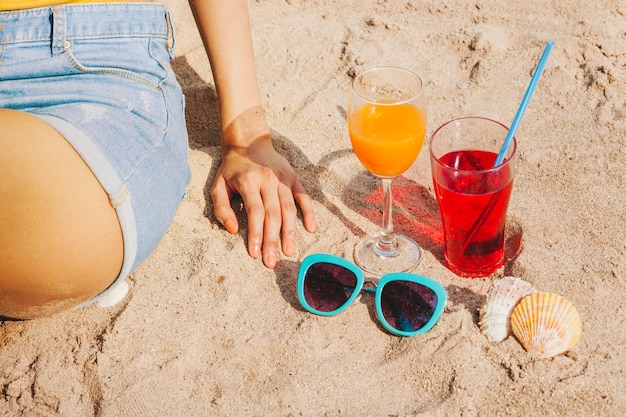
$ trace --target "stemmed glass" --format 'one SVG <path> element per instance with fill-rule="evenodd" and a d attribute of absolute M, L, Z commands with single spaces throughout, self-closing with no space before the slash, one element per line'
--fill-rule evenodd
<path fill-rule="evenodd" d="M 415 161 L 423 145 L 427 124 L 425 95 L 423 89 L 423 83 L 419 76 L 408 70 L 396 67 L 378 67 L 366 71 L 356 76 L 353 81 L 348 108 L 348 123 L 350 138 L 355 154 L 367 170 L 382 180 L 384 193 L 382 231 L 365 239 L 356 246 L 354 252 L 355 262 L 363 269 L 371 273 L 380 274 L 391 272 L 408 271 L 417 265 L 421 257 L 421 250 L 418 244 L 409 237 L 393 232 L 392 211 L 392 183 L 394 178 L 404 173 Z"/>

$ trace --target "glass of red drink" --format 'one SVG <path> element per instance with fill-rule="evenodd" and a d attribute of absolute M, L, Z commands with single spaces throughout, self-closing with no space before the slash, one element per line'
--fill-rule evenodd
<path fill-rule="evenodd" d="M 490 119 L 478 117 L 464 117 L 447 122 L 438 128 L 430 138 L 430 154 L 432 174 L 436 198 L 439 206 L 444 232 L 444 256 L 448 268 L 457 275 L 465 277 L 486 277 L 502 266 L 504 262 L 504 236 L 506 216 L 513 185 L 516 160 L 516 141 L 513 139 L 502 163 L 494 168 L 497 155 L 508 132 L 508 127 Z"/>

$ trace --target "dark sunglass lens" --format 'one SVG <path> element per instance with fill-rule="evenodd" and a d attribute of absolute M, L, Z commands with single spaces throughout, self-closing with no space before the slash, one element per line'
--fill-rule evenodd
<path fill-rule="evenodd" d="M 407 281 L 392 281 L 383 286 L 381 297 L 381 304 L 383 316 L 390 326 L 401 331 L 412 332 L 421 329 L 432 317 L 438 302 L 437 296 L 434 291 L 420 284 Z"/>
<path fill-rule="evenodd" d="M 308 304 L 314 309 L 321 312 L 328 312 L 333 311 L 341 307 L 348 299 L 352 295 L 357 283 L 357 279 L 355 274 L 344 267 L 328 263 L 316 263 L 309 267 L 306 273 L 304 281 L 304 296 Z"/>

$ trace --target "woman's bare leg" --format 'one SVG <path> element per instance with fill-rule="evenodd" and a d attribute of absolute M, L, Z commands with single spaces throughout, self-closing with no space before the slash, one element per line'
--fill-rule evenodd
<path fill-rule="evenodd" d="M 16 318 L 31 318 L 52 314 L 79 304 L 99 294 L 113 282 L 120 271 L 123 259 L 123 241 L 119 222 L 105 192 L 89 168 L 75 151 L 55 129 L 32 115 L 14 110 L 0 109 L 0 316 Z"/>

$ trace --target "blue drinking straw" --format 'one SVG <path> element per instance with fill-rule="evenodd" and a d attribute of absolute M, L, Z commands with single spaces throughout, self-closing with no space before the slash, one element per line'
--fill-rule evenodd
<path fill-rule="evenodd" d="M 538 82 L 553 46 L 553 41 L 548 41 L 535 71 L 510 128 L 494 164 L 494 168 L 502 163 L 520 122 Z"/>
<path fill-rule="evenodd" d="M 553 41 L 548 41 L 546 46 L 535 71 L 512 124 L 509 130 L 499 153 L 494 164 L 494 168 L 502 163 L 522 117 L 528 105 L 528 103 L 535 89 L 547 60 L 553 46 Z M 466 235 L 465 239 L 456 255 L 459 256 L 464 252 L 478 230 L 483 224 L 495 206 L 498 199 L 495 197 L 499 194 L 494 193 L 485 207 Z"/>

